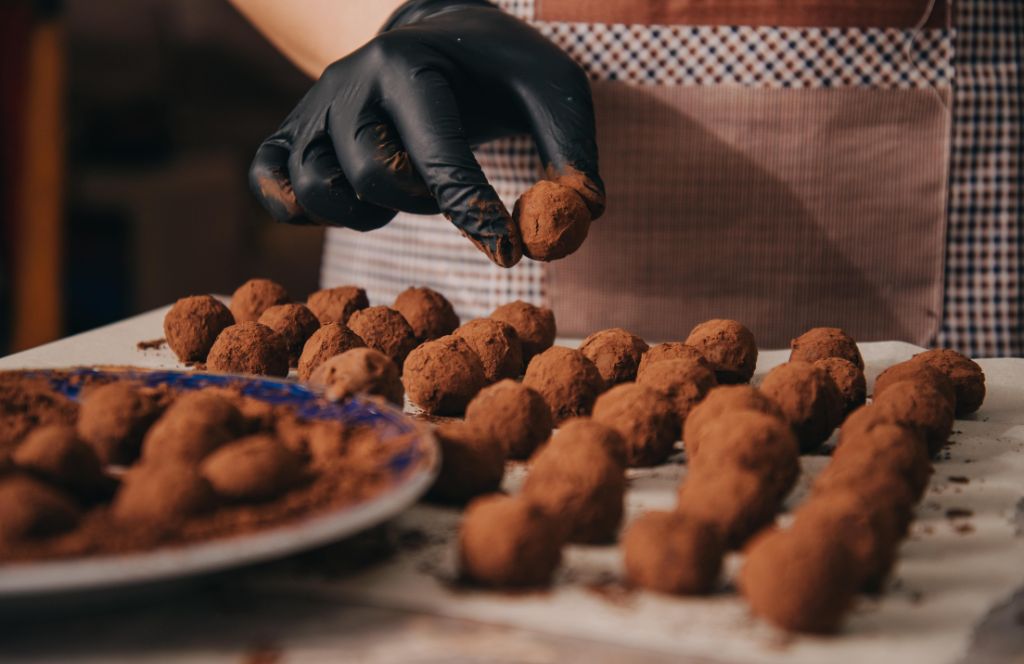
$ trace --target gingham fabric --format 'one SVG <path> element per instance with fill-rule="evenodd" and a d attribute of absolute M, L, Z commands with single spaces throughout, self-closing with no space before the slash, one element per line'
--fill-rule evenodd
<path fill-rule="evenodd" d="M 532 0 L 500 0 L 503 9 L 534 24 L 544 34 L 572 55 L 593 79 L 662 86 L 740 86 L 762 88 L 819 88 L 954 89 L 953 161 L 950 174 L 950 220 L 945 308 L 939 342 L 979 355 L 1021 353 L 1021 244 L 1020 74 L 1021 4 L 1020 0 L 966 0 L 957 4 L 959 29 L 813 28 L 630 25 L 536 21 Z M 387 228 L 364 235 L 336 229 L 328 233 L 322 279 L 326 285 L 355 281 L 365 286 L 373 300 L 387 302 L 410 283 L 428 285 L 449 294 L 462 318 L 479 317 L 510 298 L 545 303 L 545 265 L 526 261 L 510 271 L 494 267 L 444 220 L 401 214 Z M 499 141 L 478 150 L 479 161 L 507 205 L 539 177 L 539 162 L 528 140 Z"/>
<path fill-rule="evenodd" d="M 943 325 L 937 342 L 977 356 L 1024 356 L 1024 197 L 1024 6 L 1022 0 L 966 0 L 957 3 L 956 76 L 954 86 L 952 149 L 950 171 L 945 295 Z"/>

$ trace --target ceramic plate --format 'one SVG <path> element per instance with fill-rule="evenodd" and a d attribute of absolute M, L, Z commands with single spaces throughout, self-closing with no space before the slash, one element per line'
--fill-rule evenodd
<path fill-rule="evenodd" d="M 187 578 L 271 560 L 334 542 L 386 521 L 409 507 L 427 490 L 436 475 L 440 459 L 436 443 L 431 434 L 397 410 L 357 396 L 342 403 L 329 402 L 305 386 L 286 381 L 191 372 L 80 368 L 67 370 L 26 371 L 22 373 L 47 377 L 56 389 L 75 400 L 84 377 L 116 375 L 152 386 L 167 385 L 180 390 L 193 390 L 210 386 L 237 386 L 247 396 L 275 404 L 292 405 L 299 416 L 309 419 L 333 419 L 374 428 L 383 441 L 401 437 L 407 441 L 380 469 L 391 476 L 390 486 L 371 498 L 333 510 L 318 512 L 304 519 L 267 528 L 257 532 L 127 554 L 105 555 L 24 563 L 0 564 L 0 602 L 4 603 L 47 596 L 118 590 Z"/>

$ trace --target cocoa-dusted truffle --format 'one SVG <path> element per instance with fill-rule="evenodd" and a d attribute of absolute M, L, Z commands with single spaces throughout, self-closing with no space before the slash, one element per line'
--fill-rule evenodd
<path fill-rule="evenodd" d="M 112 504 L 112 513 L 116 519 L 126 522 L 135 522 L 166 527 L 187 517 L 207 512 L 216 505 L 216 496 L 207 481 L 197 473 L 194 467 L 176 462 L 162 463 L 144 463 L 133 467 L 124 475 L 121 486 Z"/>
<path fill-rule="evenodd" d="M 589 417 L 575 417 L 565 421 L 558 427 L 557 436 L 551 437 L 550 444 L 557 446 L 571 445 L 581 447 L 593 446 L 603 449 L 616 463 L 625 468 L 627 464 L 627 443 L 620 433 L 613 428 Z"/>
<path fill-rule="evenodd" d="M 956 416 L 962 417 L 977 411 L 982 405 L 986 393 L 984 373 L 978 364 L 964 355 L 956 351 L 948 349 L 934 349 L 914 356 L 912 361 L 927 364 L 945 373 L 953 384 L 956 395 Z"/>
<path fill-rule="evenodd" d="M 642 355 L 637 372 L 637 377 L 644 373 L 648 367 L 660 361 L 672 359 L 680 359 L 691 360 L 713 370 L 713 368 L 701 352 L 692 346 L 679 342 L 666 342 L 652 347 Z"/>
<path fill-rule="evenodd" d="M 739 467 L 723 467 L 713 472 L 690 472 L 679 488 L 677 511 L 714 527 L 719 534 L 725 546 L 731 550 L 740 548 L 754 534 L 772 522 L 780 501 L 774 497 L 775 489 L 770 488 L 771 478 Z"/>
<path fill-rule="evenodd" d="M 622 466 L 601 443 L 589 442 L 584 438 L 569 440 L 558 440 L 570 435 L 560 429 L 533 457 L 521 494 L 561 524 L 570 541 L 581 543 L 602 543 L 614 540 L 624 512 L 625 475 Z"/>
<path fill-rule="evenodd" d="M 887 511 L 898 523 L 901 538 L 905 534 L 913 515 L 915 496 L 905 478 L 886 466 L 877 467 L 870 473 L 865 473 L 853 464 L 830 464 L 816 477 L 812 487 L 811 499 L 841 490 L 853 491 L 871 505 Z"/>
<path fill-rule="evenodd" d="M 898 382 L 906 381 L 926 383 L 941 393 L 955 409 L 956 403 L 956 393 L 952 382 L 945 373 L 924 362 L 916 362 L 911 360 L 895 364 L 887 368 L 876 378 L 873 388 L 873 398 L 878 398 L 892 385 Z"/>
<path fill-rule="evenodd" d="M 619 432 L 626 442 L 627 452 L 627 462 L 629 466 L 652 466 L 664 462 L 672 452 L 673 446 L 679 435 L 679 420 L 668 397 L 647 386 L 634 383 L 623 383 L 602 394 L 594 404 L 593 419 Z"/>
<path fill-rule="evenodd" d="M 519 300 L 499 306 L 490 314 L 490 318 L 504 322 L 512 326 L 518 335 L 522 346 L 524 364 L 529 362 L 533 356 L 545 351 L 553 345 L 556 334 L 556 324 L 553 312 L 549 308 L 538 307 L 523 301 Z"/>
<path fill-rule="evenodd" d="M 847 360 L 863 371 L 864 367 L 863 359 L 855 341 L 843 329 L 832 327 L 817 327 L 811 329 L 791 341 L 791 348 L 790 361 L 798 361 L 813 362 L 831 357 L 839 357 Z"/>
<path fill-rule="evenodd" d="M 538 182 L 519 197 L 513 209 L 513 218 L 522 236 L 525 254 L 534 260 L 551 261 L 570 255 L 580 247 L 586 238 L 591 222 L 591 214 L 582 197 L 573 189 L 553 181 L 543 180 Z"/>
<path fill-rule="evenodd" d="M 234 317 L 226 305 L 210 295 L 198 295 L 179 299 L 166 314 L 163 324 L 164 334 L 168 345 L 182 362 L 203 362 L 217 337 L 223 329 L 235 323 Z"/>
<path fill-rule="evenodd" d="M 73 427 L 62 425 L 47 425 L 35 429 L 27 435 L 13 453 L 12 458 L 16 466 L 42 479 L 66 488 L 82 498 L 89 499 L 105 495 L 112 487 L 112 480 L 104 474 L 99 458 L 91 447 L 80 439 Z"/>
<path fill-rule="evenodd" d="M 430 414 L 461 415 L 472 398 L 484 387 L 486 381 L 479 358 L 467 343 L 459 337 L 449 335 L 420 345 L 410 353 L 404 365 L 402 381 L 410 401 Z"/>
<path fill-rule="evenodd" d="M 312 384 L 324 388 L 330 399 L 343 399 L 358 393 L 365 393 L 382 397 L 396 405 L 402 406 L 404 393 L 399 370 L 393 361 L 384 354 L 371 348 L 362 347 L 352 349 L 331 358 L 322 363 L 309 379 Z"/>
<path fill-rule="evenodd" d="M 333 322 L 325 324 L 314 332 L 304 344 L 298 363 L 298 376 L 300 380 L 309 381 L 317 368 L 327 360 L 354 348 L 366 346 L 363 340 L 348 328 L 346 324 Z"/>
<path fill-rule="evenodd" d="M 772 415 L 750 410 L 733 412 L 709 422 L 703 429 L 699 453 L 689 462 L 694 473 L 719 472 L 724 468 L 743 468 L 767 477 L 773 498 L 780 500 L 789 492 L 798 477 L 800 469 L 798 444 L 790 427 L 782 420 Z"/>
<path fill-rule="evenodd" d="M 522 498 L 496 494 L 478 497 L 469 504 L 462 521 L 459 533 L 459 565 L 461 574 L 468 579 L 484 586 L 508 588 L 519 587 L 536 587 L 548 585 L 561 560 L 561 533 L 559 524 L 546 515 L 539 507 Z"/>
<path fill-rule="evenodd" d="M 561 346 L 555 346 L 534 357 L 530 362 L 524 375 L 523 384 L 537 391 L 544 399 L 551 411 L 553 420 L 557 424 L 570 417 L 589 414 L 597 397 L 604 388 L 604 383 L 595 365 L 579 351 Z"/>
<path fill-rule="evenodd" d="M 0 543 L 12 543 L 31 538 L 46 537 L 70 530 L 77 525 L 80 515 L 78 507 L 71 498 L 59 490 L 39 480 L 21 474 L 9 474 L 0 478 Z"/>
<path fill-rule="evenodd" d="M 211 349 L 207 359 L 208 370 L 219 372 L 287 377 L 289 369 L 289 353 L 284 338 L 268 327 L 252 320 L 230 326 L 222 331 Z"/>
<path fill-rule="evenodd" d="M 354 286 L 341 286 L 319 290 L 309 295 L 306 302 L 307 306 L 318 318 L 321 324 L 338 323 L 346 324 L 351 314 L 358 310 L 369 308 L 369 302 L 365 290 Z"/>
<path fill-rule="evenodd" d="M 694 347 L 705 357 L 714 370 L 719 383 L 725 384 L 744 383 L 749 382 L 755 371 L 758 351 L 753 334 L 747 328 L 737 321 L 725 319 L 712 319 L 695 326 L 685 341 L 686 344 Z"/>
<path fill-rule="evenodd" d="M 460 323 L 452 305 L 441 293 L 427 287 L 411 287 L 398 294 L 392 308 L 397 311 L 406 319 L 413 331 L 417 341 L 420 343 L 452 334 Z"/>
<path fill-rule="evenodd" d="M 608 387 L 621 383 L 635 380 L 640 360 L 649 347 L 643 339 L 621 328 L 611 328 L 594 333 L 586 338 L 579 347 L 580 352 L 594 363 Z"/>
<path fill-rule="evenodd" d="M 277 283 L 268 279 L 257 278 L 249 280 L 236 289 L 231 298 L 230 309 L 237 323 L 248 321 L 257 321 L 264 311 L 272 306 L 289 302 L 290 298 L 284 287 Z"/>
<path fill-rule="evenodd" d="M 552 428 L 551 412 L 543 398 L 535 391 L 515 381 L 506 379 L 485 388 L 472 400 L 466 410 L 466 423 L 488 439 L 498 441 L 507 449 L 509 457 L 513 459 L 525 459 L 543 442 L 550 436 Z"/>
<path fill-rule="evenodd" d="M 906 427 L 895 424 L 879 424 L 866 432 L 851 436 L 841 435 L 839 444 L 834 451 L 831 463 L 867 474 L 882 469 L 892 472 L 904 478 L 916 498 L 920 498 L 933 471 L 928 455 L 927 449 L 919 435 Z"/>
<path fill-rule="evenodd" d="M 235 405 L 222 395 L 209 389 L 184 393 L 177 398 L 146 434 L 143 445 L 143 459 L 148 463 L 167 463 L 196 464 L 212 452 L 241 433 L 244 425 L 243 416 Z"/>
<path fill-rule="evenodd" d="M 521 375 L 524 368 L 522 344 L 516 331 L 510 324 L 494 319 L 482 318 L 471 320 L 454 331 L 454 335 L 465 340 L 478 356 L 483 367 L 485 376 L 488 382 L 496 382 L 505 378 L 515 378 Z"/>
<path fill-rule="evenodd" d="M 287 349 L 289 362 L 293 367 L 297 365 L 305 343 L 320 326 L 319 320 L 305 305 L 296 303 L 289 303 L 269 307 L 261 315 L 258 322 L 270 328 L 281 336 Z"/>
<path fill-rule="evenodd" d="M 638 378 L 638 383 L 651 388 L 663 394 L 670 399 L 681 426 L 683 426 L 690 412 L 717 384 L 715 372 L 696 361 L 685 359 L 673 359 L 661 361 L 649 366 Z"/>
<path fill-rule="evenodd" d="M 302 467 L 300 459 L 271 435 L 259 434 L 233 441 L 210 454 L 203 462 L 200 468 L 201 473 L 218 495 L 233 501 L 260 501 L 272 499 L 282 494 L 297 484 L 302 478 Z"/>
<path fill-rule="evenodd" d="M 939 391 L 927 384 L 908 381 L 893 383 L 884 393 L 873 400 L 873 406 L 893 421 L 915 429 L 924 436 L 931 454 L 937 454 L 947 441 L 952 431 L 954 412 L 948 401 Z"/>
<path fill-rule="evenodd" d="M 760 412 L 782 418 L 782 413 L 777 404 L 759 390 L 747 385 L 726 385 L 713 387 L 704 399 L 693 408 L 686 419 L 683 438 L 688 459 L 693 460 L 697 455 L 704 429 L 708 424 L 722 417 L 727 417 L 734 412 L 748 410 Z"/>
<path fill-rule="evenodd" d="M 839 357 L 829 357 L 814 362 L 815 365 L 825 370 L 835 385 L 841 397 L 843 404 L 843 417 L 864 404 L 866 400 L 866 381 L 863 370 L 845 358 Z"/>
<path fill-rule="evenodd" d="M 791 361 L 771 369 L 759 388 L 778 405 L 796 433 L 800 443 L 801 452 L 815 451 L 830 436 L 833 429 L 841 422 L 843 410 L 842 398 L 834 382 L 824 369 L 805 361 Z"/>
<path fill-rule="evenodd" d="M 159 414 L 159 407 L 155 399 L 131 382 L 120 381 L 86 390 L 81 401 L 77 424 L 78 435 L 91 446 L 103 463 L 125 464 L 133 461 L 138 455 L 143 435 Z"/>
<path fill-rule="evenodd" d="M 720 571 L 724 553 L 722 541 L 717 530 L 711 525 L 682 513 L 663 511 L 650 511 L 633 521 L 625 532 L 622 544 L 626 577 L 633 584 L 662 593 L 686 595 L 705 594 L 713 590 Z"/>
<path fill-rule="evenodd" d="M 900 525 L 897 518 L 883 506 L 873 504 L 851 489 L 839 489 L 826 493 L 818 494 L 801 506 L 795 514 L 794 531 L 805 538 L 820 538 L 833 540 L 845 546 L 858 566 L 857 576 L 864 579 L 863 588 L 873 591 L 880 589 L 892 568 L 900 538 Z"/>
<path fill-rule="evenodd" d="M 368 347 L 382 352 L 401 368 L 407 356 L 416 346 L 416 339 L 412 328 L 401 314 L 393 309 L 383 306 L 375 306 L 353 312 L 348 321 L 349 328 L 362 339 Z"/>
<path fill-rule="evenodd" d="M 920 431 L 905 425 L 900 425 L 893 416 L 872 402 L 855 410 L 844 422 L 839 431 L 839 445 L 845 440 L 873 430 L 876 426 L 894 424 L 902 426 L 915 433 L 919 439 L 920 445 L 927 450 L 926 441 Z"/>
<path fill-rule="evenodd" d="M 504 446 L 484 435 L 463 421 L 444 422 L 437 426 L 434 433 L 441 450 L 442 465 L 437 478 L 428 493 L 429 498 L 442 502 L 463 503 L 477 496 L 498 490 L 504 475 L 506 452 Z"/>
<path fill-rule="evenodd" d="M 837 539 L 822 537 L 816 533 L 770 530 L 760 535 L 748 546 L 738 580 L 739 589 L 755 614 L 783 629 L 796 632 L 835 633 L 852 604 L 855 594 L 863 581 L 857 561 L 843 543 Z"/>

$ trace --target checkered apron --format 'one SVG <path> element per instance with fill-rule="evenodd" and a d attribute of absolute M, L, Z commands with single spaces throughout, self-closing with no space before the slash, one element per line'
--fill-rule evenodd
<path fill-rule="evenodd" d="M 583 65 L 593 81 L 601 164 L 608 191 L 608 213 L 595 223 L 581 251 L 549 265 L 526 260 L 511 270 L 495 267 L 442 218 L 400 214 L 385 228 L 365 234 L 334 228 L 328 232 L 322 269 L 323 285 L 362 284 L 375 302 L 388 303 L 409 284 L 430 285 L 449 296 L 463 320 L 485 315 L 500 303 L 519 298 L 554 307 L 563 336 L 580 336 L 612 324 L 627 327 L 652 340 L 679 339 L 700 319 L 729 316 L 747 322 L 763 346 L 784 346 L 790 337 L 812 325 L 841 325 L 863 340 L 888 339 L 953 346 L 975 355 L 1020 355 L 1024 350 L 1022 300 L 1022 62 L 1024 10 L 1021 0 L 896 0 L 703 3 L 690 0 L 501 0 L 501 8 L 531 23 Z M 508 206 L 542 174 L 531 140 L 516 137 L 489 144 L 476 151 L 482 167 Z"/>

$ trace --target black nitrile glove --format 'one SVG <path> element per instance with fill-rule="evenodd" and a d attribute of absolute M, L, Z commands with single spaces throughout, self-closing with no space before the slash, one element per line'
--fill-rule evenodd
<path fill-rule="evenodd" d="M 261 144 L 250 170 L 250 183 L 257 196 L 274 217 L 282 222 L 328 224 L 369 231 L 387 224 L 398 211 L 426 214 L 442 213 L 499 266 L 513 266 L 522 256 L 519 231 L 481 170 L 470 147 L 499 137 L 531 133 L 550 177 L 574 188 L 583 196 L 595 218 L 604 210 L 604 189 L 598 173 L 593 108 L 588 79 L 576 63 L 534 29 L 482 0 L 411 0 L 394 14 L 381 33 L 365 46 L 328 67 L 275 134 Z"/>

